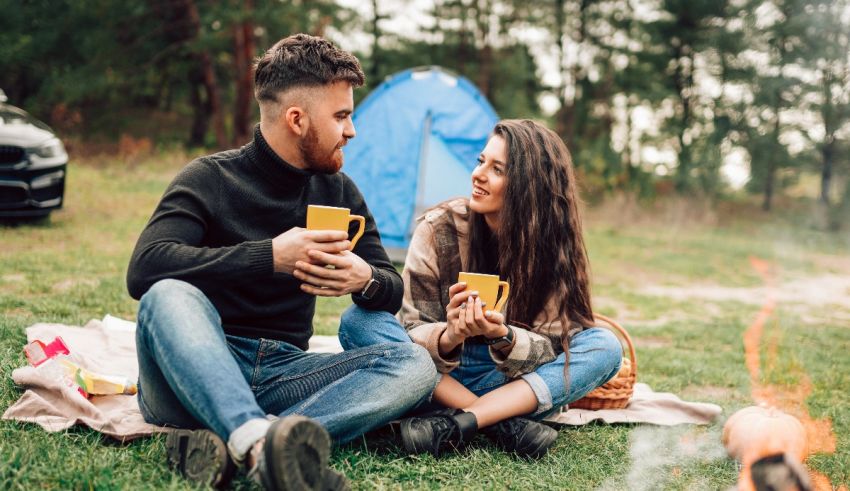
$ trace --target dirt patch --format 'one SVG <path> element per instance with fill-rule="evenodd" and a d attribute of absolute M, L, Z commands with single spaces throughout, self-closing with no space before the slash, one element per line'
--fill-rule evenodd
<path fill-rule="evenodd" d="M 850 256 L 844 255 L 812 254 L 811 258 L 814 264 L 820 269 L 836 273 L 841 273 L 850 275 Z"/>
<path fill-rule="evenodd" d="M 21 282 L 25 281 L 26 277 L 24 274 L 8 274 L 4 275 L 0 278 L 3 282 L 14 283 Z"/>
<path fill-rule="evenodd" d="M 701 400 L 724 401 L 741 398 L 737 391 L 731 388 L 718 386 L 706 385 L 702 386 L 689 386 L 684 388 L 681 395 L 683 399 L 692 400 Z"/>
<path fill-rule="evenodd" d="M 26 317 L 32 317 L 34 316 L 33 312 L 27 309 L 18 307 L 10 309 L 5 311 L 4 315 L 8 318 L 21 317 L 21 318 Z"/>
<path fill-rule="evenodd" d="M 636 347 L 645 348 L 655 349 L 662 348 L 667 348 L 672 346 L 672 342 L 669 338 L 659 337 L 632 337 L 633 342 Z"/>
<path fill-rule="evenodd" d="M 649 328 L 663 326 L 684 319 L 684 317 L 672 315 L 668 315 L 656 317 L 649 319 L 645 318 L 639 311 L 632 309 L 625 303 L 609 297 L 601 296 L 593 296 L 593 306 L 595 311 L 600 311 L 609 309 L 613 309 L 614 313 L 609 316 L 613 318 L 631 333 L 630 329 L 636 326 Z M 718 313 L 720 309 L 716 309 Z"/>
<path fill-rule="evenodd" d="M 79 286 L 96 287 L 100 284 L 99 280 L 93 279 L 66 279 L 55 284 L 51 287 L 54 292 L 66 292 L 74 288 Z"/>
<path fill-rule="evenodd" d="M 712 284 L 674 286 L 648 285 L 640 289 L 639 293 L 648 295 L 661 296 L 678 300 L 698 299 L 716 302 L 737 301 L 754 305 L 762 305 L 771 296 L 778 302 L 785 304 L 801 304 L 811 307 L 819 307 L 838 306 L 850 309 L 850 275 L 825 274 L 817 276 L 792 279 L 782 283 L 777 283 L 775 287 L 764 286 L 747 288 L 743 287 L 726 287 Z"/>

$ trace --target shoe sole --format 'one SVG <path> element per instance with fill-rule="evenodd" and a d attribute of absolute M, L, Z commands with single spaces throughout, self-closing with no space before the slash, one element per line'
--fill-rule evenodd
<path fill-rule="evenodd" d="M 222 487 L 229 483 L 235 471 L 235 465 L 230 458 L 225 444 L 220 437 L 208 430 L 175 430 L 168 433 L 166 437 L 166 449 L 169 466 L 177 471 L 189 480 L 201 484 L 214 487 Z"/>
<path fill-rule="evenodd" d="M 325 488 L 330 473 L 327 466 L 329 461 L 331 441 L 327 431 L 315 421 L 302 416 L 288 416 L 277 421 L 270 429 L 264 445 L 264 457 L 275 491 L 320 491 L 324 489 L 345 489 L 338 486 L 334 488 Z M 336 476 L 341 478 L 343 483 L 347 486 L 344 476 Z"/>

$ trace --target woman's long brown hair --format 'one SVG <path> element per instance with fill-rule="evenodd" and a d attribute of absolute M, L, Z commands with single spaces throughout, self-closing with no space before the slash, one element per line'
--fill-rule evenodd
<path fill-rule="evenodd" d="M 504 139 L 507 146 L 506 187 L 497 237 L 492 237 L 483 216 L 470 212 L 470 243 L 468 263 L 471 271 L 493 273 L 497 270 L 502 278 L 506 278 L 512 287 L 506 313 L 508 323 L 531 326 L 552 295 L 559 306 L 557 315 L 562 327 L 561 346 L 567 358 L 564 374 L 568 386 L 569 342 L 567 334 L 573 322 L 586 326 L 593 325 L 587 254 L 583 238 L 578 195 L 570 153 L 559 136 L 541 124 L 528 120 L 503 120 L 496 125 L 493 134 Z M 495 241 L 498 245 L 498 257 L 493 258 Z"/>

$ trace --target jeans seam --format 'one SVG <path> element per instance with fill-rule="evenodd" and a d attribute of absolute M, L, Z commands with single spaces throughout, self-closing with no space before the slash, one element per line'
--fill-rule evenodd
<path fill-rule="evenodd" d="M 296 375 L 283 375 L 275 378 L 270 381 L 270 384 L 275 384 L 281 382 L 297 380 L 305 377 L 314 375 L 348 362 L 365 356 L 380 355 L 385 357 L 390 354 L 387 350 L 382 349 L 380 350 L 373 350 L 352 356 L 346 357 L 332 364 L 326 365 L 308 372 L 300 373 Z M 344 351 L 339 354 L 346 354 L 351 352 Z M 376 362 L 374 359 L 372 363 Z"/>
<path fill-rule="evenodd" d="M 294 405 L 290 409 L 292 410 L 292 414 L 301 414 L 302 409 L 319 398 L 320 394 L 323 390 L 327 389 L 327 384 L 307 398 Z M 371 362 L 365 367 L 371 369 L 378 362 L 378 358 L 373 358 Z M 352 371 L 332 383 L 338 382 L 356 373 L 356 371 Z M 408 358 L 408 355 L 401 355 L 395 358 L 397 359 L 404 358 Z M 387 355 L 387 351 L 383 350 L 382 352 L 385 357 Z M 352 358 L 349 360 L 353 360 L 357 358 Z M 336 366 L 340 363 L 338 363 L 332 366 Z"/>
<path fill-rule="evenodd" d="M 252 392 L 256 392 L 259 388 L 259 385 L 257 383 L 259 377 L 262 371 L 262 361 L 265 355 L 265 353 L 262 348 L 263 339 L 260 339 L 257 347 L 257 351 L 255 356 L 254 367 L 252 372 L 252 376 L 250 384 Z"/>
<path fill-rule="evenodd" d="M 579 353 L 581 354 L 588 353 L 596 351 L 605 351 L 604 349 L 595 347 L 592 347 L 585 350 L 580 350 L 572 351 L 571 349 L 571 353 Z"/>

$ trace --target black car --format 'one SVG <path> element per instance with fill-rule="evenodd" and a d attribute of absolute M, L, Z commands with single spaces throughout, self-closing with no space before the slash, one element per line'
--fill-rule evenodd
<path fill-rule="evenodd" d="M 7 97 L 0 89 L 0 217 L 31 217 L 46 216 L 52 211 L 61 207 L 63 203 L 66 171 L 68 156 L 62 143 L 48 126 L 37 120 L 21 109 L 5 103 Z"/>

